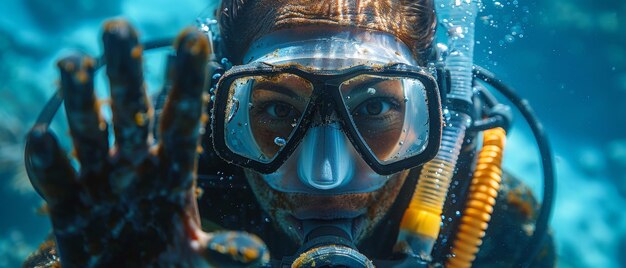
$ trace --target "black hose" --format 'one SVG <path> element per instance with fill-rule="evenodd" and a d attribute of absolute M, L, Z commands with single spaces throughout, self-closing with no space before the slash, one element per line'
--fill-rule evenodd
<path fill-rule="evenodd" d="M 59 88 L 52 97 L 48 101 L 38 116 L 35 123 L 34 127 L 42 127 L 45 129 L 47 129 L 53 118 L 63 101 L 62 91 Z"/>
<path fill-rule="evenodd" d="M 518 263 L 522 263 L 522 267 L 529 267 L 541 250 L 547 236 L 549 220 L 554 200 L 554 191 L 555 181 L 554 166 L 551 149 L 549 145 L 546 133 L 542 125 L 538 120 L 528 102 L 517 95 L 513 89 L 500 81 L 493 73 L 479 66 L 474 66 L 473 74 L 496 89 L 516 106 L 527 121 L 536 140 L 539 149 L 543 171 L 544 185 L 542 202 L 535 226 L 535 230 L 522 254 Z"/>
<path fill-rule="evenodd" d="M 486 89 L 486 87 L 480 83 L 474 83 L 474 87 L 478 89 L 478 93 L 481 98 L 489 108 L 494 107 L 495 105 L 499 103 L 494 95 Z"/>

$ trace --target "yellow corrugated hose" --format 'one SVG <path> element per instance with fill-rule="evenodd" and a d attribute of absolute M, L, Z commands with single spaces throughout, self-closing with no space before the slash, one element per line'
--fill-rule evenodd
<path fill-rule="evenodd" d="M 401 223 L 401 229 L 409 231 L 412 233 L 421 235 L 435 240 L 439 233 L 441 221 L 442 206 L 445 200 L 450 179 L 453 175 L 455 167 L 453 163 L 438 159 L 434 159 L 425 164 L 420 175 L 419 182 L 408 208 L 405 213 Z"/>
<path fill-rule="evenodd" d="M 400 226 L 400 230 L 398 238 L 398 242 L 407 246 L 413 251 L 413 254 L 417 254 L 425 258 L 429 258 L 434 244 L 439 234 L 442 219 L 441 214 L 451 180 L 453 176 L 460 151 L 463 143 L 465 131 L 469 117 L 463 114 L 456 113 L 447 123 L 443 130 L 441 146 L 435 158 L 426 163 L 421 170 L 417 184 L 410 203 L 403 216 Z"/>
<path fill-rule="evenodd" d="M 465 267 L 471 267 L 481 244 L 490 220 L 496 200 L 502 177 L 502 171 L 501 167 L 503 151 L 506 139 L 506 133 L 504 129 L 500 128 L 496 128 L 484 131 L 483 138 L 483 147 L 479 155 L 477 164 L 469 191 L 470 191 L 466 205 L 453 246 L 451 251 L 451 255 L 447 261 L 446 267 L 456 268 Z"/>

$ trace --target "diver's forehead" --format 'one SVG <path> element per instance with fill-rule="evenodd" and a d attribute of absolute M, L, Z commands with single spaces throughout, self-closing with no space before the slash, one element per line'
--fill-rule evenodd
<path fill-rule="evenodd" d="M 273 64 L 287 64 L 292 63 L 315 69 L 336 69 L 347 68 L 357 65 L 383 65 L 391 63 L 400 63 L 416 65 L 416 62 L 407 46 L 393 35 L 382 32 L 374 32 L 362 30 L 328 31 L 300 32 L 295 29 L 288 29 L 272 33 L 256 41 L 244 57 L 244 62 L 248 63 L 255 62 L 265 62 Z"/>

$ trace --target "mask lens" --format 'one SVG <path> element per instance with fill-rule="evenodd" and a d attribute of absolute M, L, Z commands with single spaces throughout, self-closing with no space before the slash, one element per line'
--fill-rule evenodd
<path fill-rule="evenodd" d="M 415 78 L 379 76 L 375 75 L 360 75 L 343 82 L 340 86 L 341 93 L 355 127 L 361 139 L 381 164 L 390 164 L 422 153 L 425 149 L 428 142 L 429 132 L 429 118 L 425 87 L 422 82 Z"/>
<path fill-rule="evenodd" d="M 313 87 L 310 82 L 298 76 L 291 74 L 278 74 L 274 75 L 249 76 L 236 79 L 232 82 L 229 88 L 229 98 L 226 106 L 224 131 L 227 146 L 234 152 L 242 156 L 266 163 L 270 163 L 289 141 L 297 126 L 301 122 L 304 111 L 312 95 Z"/>

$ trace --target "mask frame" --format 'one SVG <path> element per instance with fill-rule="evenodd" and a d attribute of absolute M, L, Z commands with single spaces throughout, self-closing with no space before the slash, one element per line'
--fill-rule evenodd
<path fill-rule="evenodd" d="M 289 158 L 302 140 L 307 131 L 311 126 L 313 113 L 321 107 L 334 109 L 346 135 L 364 161 L 377 173 L 381 175 L 389 175 L 421 165 L 434 158 L 438 151 L 441 142 L 442 124 L 442 110 L 439 90 L 435 78 L 423 68 L 400 63 L 376 66 L 360 65 L 348 68 L 336 70 L 315 70 L 299 65 L 276 65 L 262 62 L 236 66 L 226 72 L 217 83 L 211 115 L 212 143 L 218 156 L 227 162 L 265 174 L 273 173 Z M 424 85 L 427 103 L 429 126 L 428 142 L 425 149 L 419 154 L 394 162 L 384 164 L 380 163 L 361 137 L 354 123 L 340 90 L 341 83 L 357 76 L 366 74 L 387 77 L 404 77 L 418 80 Z M 291 136 L 283 147 L 270 162 L 265 163 L 237 154 L 227 146 L 224 130 L 228 101 L 231 85 L 236 79 L 248 76 L 275 75 L 285 73 L 291 74 L 304 78 L 313 84 L 313 91 L 311 99 L 302 113 L 302 119 L 292 132 Z"/>

